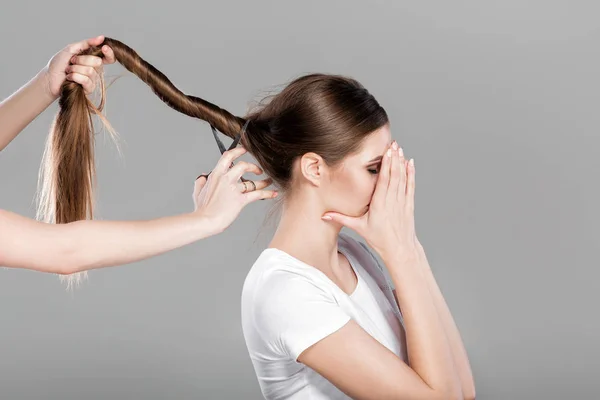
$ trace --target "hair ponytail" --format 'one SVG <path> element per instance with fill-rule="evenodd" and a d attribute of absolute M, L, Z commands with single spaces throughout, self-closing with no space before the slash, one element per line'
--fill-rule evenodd
<path fill-rule="evenodd" d="M 292 186 L 294 160 L 308 152 L 314 152 L 322 156 L 328 165 L 336 165 L 346 156 L 357 151 L 365 138 L 389 122 L 387 114 L 374 97 L 355 79 L 338 75 L 316 73 L 297 78 L 246 117 L 251 123 L 246 134 L 242 135 L 240 143 L 254 156 L 264 171 L 284 193 Z M 67 80 L 62 86 L 58 113 L 49 136 L 40 172 L 38 218 L 47 222 L 64 223 L 93 218 L 93 194 L 95 174 L 94 157 L 94 137 L 92 129 L 92 118 L 95 114 L 106 123 L 101 113 L 105 101 L 104 82 L 100 86 L 102 91 L 100 104 L 97 108 L 90 102 L 79 84 Z M 246 121 L 202 99 L 184 94 L 170 82 L 168 78 L 138 55 L 134 50 L 117 40 L 106 38 L 104 43 L 112 48 L 117 61 L 147 84 L 160 99 L 172 108 L 186 115 L 206 121 L 227 136 L 235 139 Z M 100 47 L 93 47 L 81 53 L 104 57 Z M 69 284 L 84 277 L 86 272 L 68 275 Z"/>
<path fill-rule="evenodd" d="M 59 102 L 59 109 L 47 140 L 39 176 L 37 218 L 45 222 L 62 224 L 87 219 L 93 219 L 95 177 L 93 115 L 98 115 L 104 123 L 108 124 L 101 114 L 105 101 L 104 79 L 100 80 L 101 95 L 100 104 L 97 108 L 88 98 L 80 85 L 66 80 L 62 87 Z M 131 48 L 117 40 L 106 38 L 103 44 L 111 47 L 118 62 L 146 83 L 159 98 L 169 106 L 179 112 L 208 122 L 224 134 L 232 138 L 238 134 L 245 121 L 223 109 L 200 98 L 184 94 L 162 73 L 143 59 Z M 92 47 L 79 54 L 104 57 L 100 47 Z M 66 276 L 70 284 L 75 280 L 79 282 L 86 272 Z"/>

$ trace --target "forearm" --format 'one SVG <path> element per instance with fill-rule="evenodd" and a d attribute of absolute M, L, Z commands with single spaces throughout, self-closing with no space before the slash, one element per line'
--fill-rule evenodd
<path fill-rule="evenodd" d="M 419 261 L 423 275 L 439 316 L 451 350 L 453 358 L 461 383 L 463 395 L 465 399 L 475 399 L 475 385 L 467 353 L 465 348 L 457 326 L 452 316 L 448 306 L 436 281 L 423 248 L 419 245 Z"/>
<path fill-rule="evenodd" d="M 56 98 L 51 95 L 48 89 L 44 69 L 32 79 L 9 97 L 0 103 L 0 151 L 6 147 L 18 134 L 52 103 Z"/>
<path fill-rule="evenodd" d="M 449 344 L 443 329 L 442 321 L 438 315 L 433 298 L 429 292 L 426 281 L 420 269 L 418 256 L 415 254 L 408 257 L 402 256 L 382 257 L 390 273 L 391 278 L 396 288 L 396 296 L 403 315 L 405 326 L 409 363 L 412 369 L 434 390 L 443 393 L 452 399 L 462 399 L 460 380 L 457 374 Z"/>
<path fill-rule="evenodd" d="M 217 233 L 210 221 L 200 216 L 188 214 L 166 217 L 148 221 L 79 221 L 67 224 L 52 225 L 39 222 L 3 211 L 0 215 L 0 254 L 0 264 L 9 267 L 22 268 L 61 274 L 69 274 L 93 269 L 130 263 L 163 253 Z"/>
<path fill-rule="evenodd" d="M 216 233 L 208 220 L 191 214 L 184 214 L 145 221 L 80 221 L 73 223 L 72 230 L 69 234 L 74 240 L 76 244 L 72 246 L 74 266 L 76 270 L 67 273 L 125 264 L 148 258 L 186 245 Z"/>

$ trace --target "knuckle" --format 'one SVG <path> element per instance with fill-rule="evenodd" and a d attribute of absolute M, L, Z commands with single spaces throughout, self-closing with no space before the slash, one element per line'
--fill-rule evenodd
<path fill-rule="evenodd" d="M 237 163 L 242 169 L 246 170 L 250 168 L 251 168 L 251 164 L 245 161 L 241 161 Z"/>

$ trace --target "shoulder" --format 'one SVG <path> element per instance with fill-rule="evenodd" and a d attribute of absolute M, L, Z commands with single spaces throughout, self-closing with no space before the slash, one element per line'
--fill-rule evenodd
<path fill-rule="evenodd" d="M 358 264 L 370 277 L 374 279 L 378 286 L 383 290 L 393 289 L 393 285 L 387 276 L 385 268 L 378 258 L 373 250 L 364 242 L 353 238 L 347 234 L 339 234 L 339 247 L 346 251 L 350 255 L 351 255 Z"/>
<path fill-rule="evenodd" d="M 283 312 L 302 300 L 308 300 L 313 301 L 319 299 L 326 300 L 329 296 L 329 292 L 319 277 L 317 271 L 308 266 L 304 265 L 293 258 L 276 249 L 265 249 L 253 265 L 246 278 L 242 292 L 242 301 L 250 305 L 252 310 L 263 312 L 270 310 L 270 312 Z"/>
<path fill-rule="evenodd" d="M 277 354 L 296 359 L 301 352 L 327 334 L 342 326 L 349 318 L 340 308 L 332 289 L 318 274 L 317 270 L 281 253 L 269 250 L 261 254 L 247 276 L 242 293 L 242 324 L 247 343 L 251 349 L 269 349 Z"/>
<path fill-rule="evenodd" d="M 338 246 L 345 250 L 357 259 L 361 266 L 368 268 L 369 266 L 373 266 L 380 270 L 383 269 L 373 251 L 362 241 L 354 238 L 347 234 L 340 233 L 339 236 Z"/>

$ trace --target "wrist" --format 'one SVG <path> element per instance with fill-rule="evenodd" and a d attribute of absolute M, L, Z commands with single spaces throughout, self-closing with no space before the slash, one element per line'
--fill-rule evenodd
<path fill-rule="evenodd" d="M 378 248 L 374 247 L 377 251 L 383 260 L 391 262 L 402 261 L 408 261 L 419 258 L 419 252 L 416 243 L 409 241 L 397 239 L 387 241 L 385 245 Z"/>
<path fill-rule="evenodd" d="M 50 104 L 57 100 L 59 96 L 52 93 L 52 91 L 50 88 L 50 80 L 48 67 L 47 66 L 40 70 L 34 79 L 34 83 L 41 98 L 45 100 Z"/>
<path fill-rule="evenodd" d="M 221 228 L 222 224 L 215 218 L 198 211 L 196 211 L 189 214 L 190 218 L 191 218 L 194 231 L 200 233 L 200 238 L 204 238 L 222 233 L 225 230 Z"/>
<path fill-rule="evenodd" d="M 410 265 L 418 263 L 420 259 L 419 252 L 415 249 L 411 249 L 400 248 L 392 250 L 386 251 L 382 251 L 380 254 L 382 259 L 386 265 L 392 266 L 405 265 Z"/>

